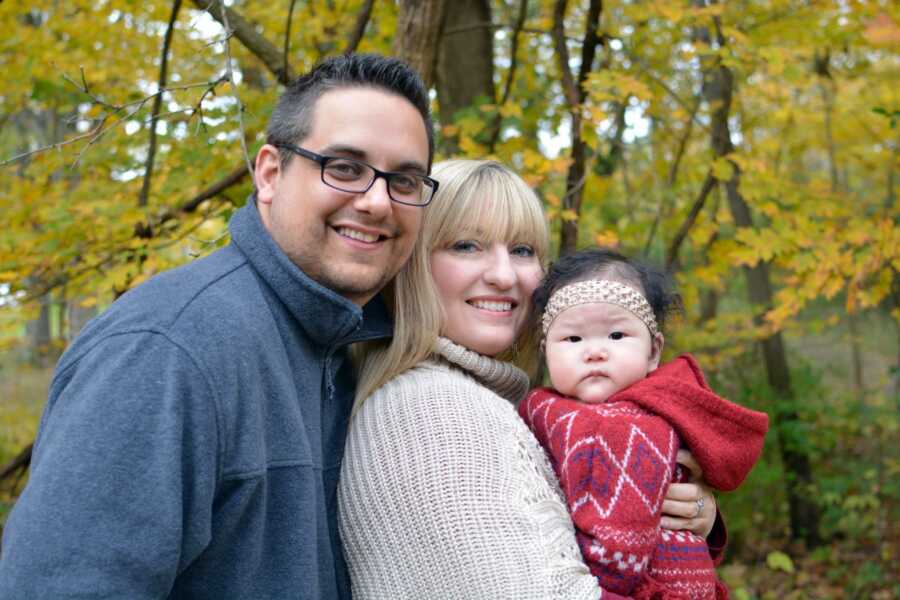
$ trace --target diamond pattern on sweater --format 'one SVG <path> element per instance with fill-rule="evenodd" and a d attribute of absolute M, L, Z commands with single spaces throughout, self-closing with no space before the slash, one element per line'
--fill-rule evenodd
<path fill-rule="evenodd" d="M 659 512 L 671 474 L 671 458 L 676 450 L 677 439 L 673 431 L 669 430 L 666 448 L 661 450 L 639 426 L 631 424 L 626 446 L 620 453 L 616 452 L 615 445 L 601 434 L 578 439 L 570 448 L 568 443 L 571 438 L 569 430 L 562 444 L 560 455 L 565 457 L 561 464 L 560 478 L 569 479 L 567 470 L 577 467 L 580 477 L 576 477 L 566 491 L 571 503 L 573 513 L 585 506 L 591 506 L 601 518 L 608 518 L 615 509 L 625 487 L 629 488 L 641 500 L 650 518 Z M 556 424 L 568 418 L 570 425 L 573 420 L 571 412 L 550 423 L 549 431 L 558 431 Z"/>

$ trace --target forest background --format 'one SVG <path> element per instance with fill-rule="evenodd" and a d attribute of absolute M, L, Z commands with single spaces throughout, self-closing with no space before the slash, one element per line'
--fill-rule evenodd
<path fill-rule="evenodd" d="M 31 448 L 54 361 L 85 321 L 142 280 L 227 244 L 227 219 L 251 192 L 250 160 L 263 141 L 266 119 L 284 83 L 323 57 L 349 50 L 394 53 L 418 68 L 431 88 L 438 129 L 438 158 L 492 156 L 518 169 L 545 203 L 557 254 L 595 243 L 660 261 L 676 276 L 687 310 L 669 336 L 669 352 L 694 351 L 723 395 L 768 413 L 772 423 L 763 458 L 739 492 L 718 495 L 730 535 L 728 556 L 720 571 L 736 598 L 898 598 L 900 462 L 896 445 L 900 415 L 900 237 L 896 176 L 900 143 L 900 5 L 886 0 L 629 1 L 571 0 L 337 0 L 258 2 L 247 0 L 36 0 L 27 4 L 0 1 L 0 313 L 0 527 L 26 480 Z"/>

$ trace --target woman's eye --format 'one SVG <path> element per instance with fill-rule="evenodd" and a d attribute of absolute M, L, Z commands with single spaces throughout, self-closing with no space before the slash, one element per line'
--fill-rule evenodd
<path fill-rule="evenodd" d="M 582 341 L 582 336 L 572 335 L 565 338 L 564 337 L 564 341 L 575 343 Z"/>
<path fill-rule="evenodd" d="M 477 244 L 473 241 L 469 240 L 461 240 L 454 242 L 451 246 L 451 250 L 458 252 L 475 252 L 478 248 Z"/>
<path fill-rule="evenodd" d="M 610 338 L 614 340 L 620 340 L 624 338 L 625 336 L 624 332 L 619 331 L 615 331 L 611 333 L 610 334 Z"/>
<path fill-rule="evenodd" d="M 529 245 L 524 244 L 520 244 L 513 247 L 510 252 L 512 255 L 529 258 L 535 256 L 535 251 L 533 247 Z"/>

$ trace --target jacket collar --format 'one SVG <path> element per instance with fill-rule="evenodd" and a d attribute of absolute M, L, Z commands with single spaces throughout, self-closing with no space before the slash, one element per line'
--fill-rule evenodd
<path fill-rule="evenodd" d="M 256 205 L 255 195 L 251 195 L 246 204 L 234 213 L 228 225 L 232 242 L 313 341 L 320 345 L 328 347 L 390 336 L 392 328 L 386 307 L 380 293 L 362 308 L 310 278 L 294 264 L 275 242 L 263 224 Z"/>

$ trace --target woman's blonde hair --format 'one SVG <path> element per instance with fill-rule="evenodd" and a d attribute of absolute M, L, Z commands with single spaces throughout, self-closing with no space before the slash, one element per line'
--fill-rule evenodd
<path fill-rule="evenodd" d="M 527 243 L 533 246 L 542 266 L 546 266 L 549 249 L 548 230 L 541 204 L 535 193 L 517 174 L 498 162 L 487 160 L 450 160 L 436 164 L 432 174 L 441 184 L 433 200 L 424 210 L 421 232 L 406 266 L 399 272 L 386 296 L 394 318 L 393 339 L 359 345 L 354 351 L 361 364 L 354 413 L 367 397 L 389 380 L 429 357 L 441 332 L 443 321 L 441 304 L 436 292 L 430 266 L 431 251 L 471 237 L 487 243 Z M 527 326 L 512 348 L 498 358 L 513 360 L 526 370 L 534 369 L 536 361 L 536 340 Z"/>

